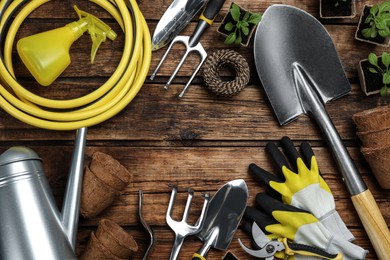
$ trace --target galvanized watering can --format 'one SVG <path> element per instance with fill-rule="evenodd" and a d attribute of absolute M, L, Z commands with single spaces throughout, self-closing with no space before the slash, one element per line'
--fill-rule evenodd
<path fill-rule="evenodd" d="M 76 259 L 75 246 L 78 222 L 80 194 L 81 189 L 86 135 L 86 128 L 82 128 L 77 131 L 74 150 L 62 210 L 61 214 L 57 207 L 44 172 L 41 160 L 33 150 L 25 147 L 12 147 L 0 155 L 0 259 L 15 259 L 22 260 L 27 259 L 31 260 L 40 259 Z"/>

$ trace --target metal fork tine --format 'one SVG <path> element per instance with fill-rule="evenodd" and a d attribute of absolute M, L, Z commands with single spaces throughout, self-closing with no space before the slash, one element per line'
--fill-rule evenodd
<path fill-rule="evenodd" d="M 168 81 L 165 85 L 164 88 L 167 89 L 168 89 L 168 88 L 178 72 L 184 63 L 184 62 L 186 59 L 188 55 L 191 51 L 190 49 L 190 51 L 186 50 L 185 54 L 184 54 L 179 63 L 172 74 Z"/>
<path fill-rule="evenodd" d="M 154 80 L 155 77 L 158 71 L 162 65 L 175 42 L 176 41 L 172 41 L 171 43 L 165 52 L 159 63 L 156 68 L 153 72 L 150 78 L 150 80 Z"/>
<path fill-rule="evenodd" d="M 183 216 L 183 220 L 186 221 L 187 221 L 187 220 L 189 216 L 191 203 L 193 198 L 194 191 L 192 189 L 188 189 L 189 194 L 188 197 L 185 208 Z"/>
<path fill-rule="evenodd" d="M 203 48 L 202 47 L 202 51 L 198 50 L 197 50 L 199 53 L 201 57 L 201 60 L 191 77 L 185 86 L 182 91 L 179 95 L 180 98 L 184 96 L 184 94 L 188 88 L 199 71 L 205 61 L 207 57 L 207 53 L 205 52 Z"/>
<path fill-rule="evenodd" d="M 166 216 L 167 221 L 169 225 L 174 221 L 171 216 L 173 210 L 173 206 L 176 198 L 177 190 L 177 186 L 173 185 L 169 185 L 172 189 L 171 195 L 167 211 Z"/>

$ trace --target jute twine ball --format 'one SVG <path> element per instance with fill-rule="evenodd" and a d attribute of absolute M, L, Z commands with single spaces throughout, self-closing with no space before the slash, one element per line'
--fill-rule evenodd
<path fill-rule="evenodd" d="M 203 67 L 203 78 L 206 85 L 214 94 L 227 97 L 232 96 L 238 93 L 248 84 L 250 77 L 250 71 L 249 66 L 246 60 L 240 54 L 235 51 L 227 49 L 222 49 L 214 52 L 208 56 Z M 223 66 L 227 66 L 231 67 L 235 70 L 236 76 L 234 80 L 230 81 L 222 81 L 220 77 L 220 73 Z"/>

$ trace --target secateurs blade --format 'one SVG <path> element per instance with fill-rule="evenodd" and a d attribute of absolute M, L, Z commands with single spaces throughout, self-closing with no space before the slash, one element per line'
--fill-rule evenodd
<path fill-rule="evenodd" d="M 281 238 L 273 240 L 270 240 L 255 222 L 254 222 L 252 226 L 252 235 L 256 245 L 261 249 L 257 250 L 249 249 L 238 239 L 241 246 L 246 252 L 252 256 L 260 258 L 264 258 L 267 260 L 272 260 L 277 252 L 284 251 L 286 256 L 293 256 L 294 254 L 298 254 L 308 256 L 313 256 L 318 257 L 324 259 L 331 259 L 342 260 L 342 254 L 331 254 L 319 248 L 311 246 L 295 243 L 288 241 L 287 238 Z"/>

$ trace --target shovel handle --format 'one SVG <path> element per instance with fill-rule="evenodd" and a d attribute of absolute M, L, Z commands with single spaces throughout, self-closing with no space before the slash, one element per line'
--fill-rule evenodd
<path fill-rule="evenodd" d="M 381 259 L 390 259 L 390 233 L 387 225 L 374 198 L 362 179 L 346 148 L 345 148 L 337 131 L 325 109 L 323 102 L 319 98 L 315 90 L 315 85 L 306 74 L 302 67 L 298 64 L 294 64 L 293 71 L 296 81 L 296 85 L 299 95 L 301 104 L 305 112 L 309 114 L 316 122 L 324 135 L 330 149 L 345 182 L 352 199 L 354 206 L 374 248 L 380 260 Z"/>
<path fill-rule="evenodd" d="M 367 190 L 359 194 L 351 197 L 352 201 L 361 221 L 362 222 L 372 244 L 379 259 L 390 259 L 390 233 L 388 227 L 385 222 L 383 218 L 376 202 L 370 190 Z"/>

